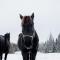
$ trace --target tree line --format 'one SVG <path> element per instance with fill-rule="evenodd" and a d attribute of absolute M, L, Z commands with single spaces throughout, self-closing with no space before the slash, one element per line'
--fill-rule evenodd
<path fill-rule="evenodd" d="M 38 51 L 45 53 L 55 53 L 55 52 L 59 53 L 60 51 L 60 33 L 58 36 L 54 41 L 54 39 L 52 35 L 53 34 L 50 34 L 49 39 L 44 43 L 40 43 L 39 46 Z"/>

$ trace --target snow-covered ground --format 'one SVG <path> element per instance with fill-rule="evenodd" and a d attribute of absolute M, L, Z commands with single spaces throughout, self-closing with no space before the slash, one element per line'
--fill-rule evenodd
<path fill-rule="evenodd" d="M 38 52 L 36 58 L 36 60 L 60 60 L 60 53 L 42 53 Z M 21 54 L 21 52 L 17 52 L 14 54 L 8 54 L 7 60 L 23 60 Z M 3 56 L 4 58 L 4 55 Z"/>

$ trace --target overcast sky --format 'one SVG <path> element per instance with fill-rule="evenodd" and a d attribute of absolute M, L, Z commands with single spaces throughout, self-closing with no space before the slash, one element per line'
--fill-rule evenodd
<path fill-rule="evenodd" d="M 51 32 L 54 38 L 58 38 L 57 37 L 60 32 L 60 0 L 0 0 L 0 34 L 2 34 L 2 35 L 6 33 L 6 32 L 10 32 L 11 34 L 11 42 L 17 43 L 18 37 L 18 35 L 21 31 L 21 21 L 19 17 L 19 14 L 26 15 L 31 15 L 32 13 L 33 11 L 35 15 L 34 20 L 35 24 L 35 28 L 39 36 L 39 42 L 45 42 L 48 38 Z"/>

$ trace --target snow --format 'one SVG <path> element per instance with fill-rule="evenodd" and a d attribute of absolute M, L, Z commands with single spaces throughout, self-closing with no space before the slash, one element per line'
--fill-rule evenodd
<path fill-rule="evenodd" d="M 42 53 L 38 52 L 36 58 L 36 60 L 60 60 L 60 53 Z M 17 52 L 13 54 L 8 54 L 7 59 L 8 60 L 23 60 L 22 57 L 21 52 Z M 4 58 L 4 55 L 3 56 Z"/>

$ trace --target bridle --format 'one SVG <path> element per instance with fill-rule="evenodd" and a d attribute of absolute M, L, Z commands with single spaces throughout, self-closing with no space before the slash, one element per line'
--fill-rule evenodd
<path fill-rule="evenodd" d="M 24 45 L 25 48 L 30 49 L 32 48 L 33 44 L 33 40 L 35 36 L 35 30 L 32 35 L 26 35 L 22 33 L 23 38 L 24 42 L 25 42 L 25 41 L 24 37 L 28 37 L 32 38 L 31 41 L 32 45 L 30 47 L 26 47 L 26 45 Z"/>

